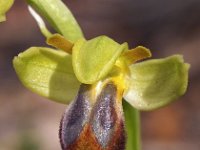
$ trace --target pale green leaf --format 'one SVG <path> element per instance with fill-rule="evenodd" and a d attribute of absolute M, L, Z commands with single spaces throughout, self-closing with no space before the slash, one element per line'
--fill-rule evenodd
<path fill-rule="evenodd" d="M 0 22 L 2 22 L 6 20 L 6 19 L 5 15 L 6 13 L 10 8 L 13 4 L 14 2 L 14 0 L 0 0 Z"/>
<path fill-rule="evenodd" d="M 180 96 L 184 94 L 186 90 L 188 82 L 188 74 L 189 64 L 184 63 L 183 60 L 182 56 L 178 55 L 173 55 L 175 56 L 168 57 L 164 59 L 159 59 L 151 60 L 132 65 L 130 68 L 131 72 L 131 76 L 129 80 L 130 84 L 128 91 L 125 93 L 124 98 L 134 107 L 140 110 L 150 110 L 158 108 L 164 106 L 169 103 L 175 100 Z"/>
<path fill-rule="evenodd" d="M 81 29 L 78 24 L 70 10 L 67 7 L 61 0 L 26 0 L 28 4 L 30 4 L 35 10 L 47 19 L 49 23 L 53 26 L 55 30 L 61 34 L 67 39 L 73 42 L 74 42 L 78 39 L 83 38 L 83 35 Z"/>
<path fill-rule="evenodd" d="M 127 44 L 125 43 L 121 45 L 109 38 L 105 36 L 100 36 L 91 40 L 87 41 L 83 39 L 76 42 L 73 48 L 72 53 L 73 61 L 73 65 L 74 71 L 79 81 L 86 84 L 91 84 L 103 78 L 107 75 L 114 65 L 117 59 L 123 51 L 125 49 L 127 49 Z"/>
<path fill-rule="evenodd" d="M 64 103 L 66 104 L 73 100 L 78 90 L 80 84 L 76 78 L 73 72 L 71 55 L 69 55 L 66 53 L 62 51 L 57 51 L 52 49 L 40 47 L 33 47 L 20 54 L 16 57 L 15 57 L 13 62 L 15 70 L 19 78 L 25 87 L 38 94 L 58 102 Z"/>

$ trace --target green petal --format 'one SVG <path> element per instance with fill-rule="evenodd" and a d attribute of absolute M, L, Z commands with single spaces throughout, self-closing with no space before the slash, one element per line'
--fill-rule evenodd
<path fill-rule="evenodd" d="M 15 70 L 19 78 L 25 87 L 38 94 L 51 99 L 55 101 L 67 104 L 68 103 L 72 100 L 73 100 L 78 90 L 80 84 L 76 78 L 73 72 L 71 56 L 66 53 L 62 51 L 57 51 L 52 49 L 40 47 L 33 47 L 15 57 L 13 62 Z"/>
<path fill-rule="evenodd" d="M 6 20 L 5 14 L 10 8 L 13 4 L 14 2 L 14 0 L 0 0 L 0 22 L 2 22 Z"/>
<path fill-rule="evenodd" d="M 61 34 L 67 39 L 73 42 L 77 40 L 78 39 L 83 38 L 83 35 L 81 30 L 77 22 L 71 12 L 64 3 L 60 0 L 27 0 L 28 4 L 29 4 L 37 11 L 48 20 L 49 23 L 53 26 L 55 30 Z"/>
<path fill-rule="evenodd" d="M 68 53 L 69 54 L 73 53 L 72 52 L 73 44 L 69 41 L 59 34 L 55 34 L 51 35 L 51 36 L 47 38 L 46 42 L 47 44 L 52 46 L 58 49 L 60 49 Z"/>
<path fill-rule="evenodd" d="M 117 59 L 123 51 L 125 49 L 127 49 L 127 44 L 125 43 L 121 45 L 117 43 L 111 39 L 105 36 L 100 36 L 98 37 L 88 41 L 83 40 L 85 39 L 79 40 L 77 41 L 74 46 L 72 52 L 73 61 L 73 65 L 74 71 L 79 81 L 86 84 L 91 84 L 103 78 L 107 75 L 114 65 Z"/>
<path fill-rule="evenodd" d="M 130 65 L 140 60 L 141 60 L 151 57 L 152 55 L 150 50 L 142 46 L 137 46 L 136 48 L 129 50 L 123 53 L 122 56 L 126 62 L 128 66 L 129 65 Z"/>
<path fill-rule="evenodd" d="M 125 93 L 124 98 L 134 107 L 140 110 L 150 110 L 162 107 L 173 101 L 185 93 L 187 87 L 188 81 L 188 74 L 189 64 L 184 63 L 183 60 L 182 56 L 178 55 L 173 56 L 162 59 L 158 59 L 146 61 L 141 63 L 135 64 L 130 67 L 131 72 L 130 85 L 128 91 Z"/>

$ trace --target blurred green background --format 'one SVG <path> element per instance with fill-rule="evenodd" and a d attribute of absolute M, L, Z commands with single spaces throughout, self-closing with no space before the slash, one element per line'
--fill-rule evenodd
<path fill-rule="evenodd" d="M 127 41 L 131 47 L 135 47 L 139 44 L 145 46 L 152 50 L 153 58 L 165 57 L 176 53 L 184 55 L 185 61 L 191 64 L 188 92 L 176 102 L 164 108 L 150 112 L 142 112 L 142 138 L 143 150 L 200 150 L 200 99 L 200 9 L 200 0 L 147 0 L 149 1 L 141 0 L 63 0 L 72 11 L 79 22 L 88 40 L 89 39 L 104 34 L 109 36 L 117 41 L 121 43 Z M 12 60 L 14 56 L 31 46 L 44 46 L 45 39 L 41 34 L 34 20 L 30 15 L 24 1 L 14 1 L 16 2 L 7 16 L 7 22 L 0 23 L 0 150 L 60 150 L 58 135 L 59 125 L 60 119 L 66 107 L 65 105 L 55 103 L 47 100 L 29 91 L 22 86 L 17 77 L 12 66 Z"/>

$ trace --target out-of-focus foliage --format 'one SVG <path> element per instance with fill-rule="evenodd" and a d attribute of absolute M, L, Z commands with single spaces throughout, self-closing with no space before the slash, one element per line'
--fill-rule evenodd
<path fill-rule="evenodd" d="M 14 0 L 0 0 L 0 22 L 5 21 L 6 20 L 6 16 L 5 16 L 7 11 L 8 11 L 13 4 L 14 2 Z"/>

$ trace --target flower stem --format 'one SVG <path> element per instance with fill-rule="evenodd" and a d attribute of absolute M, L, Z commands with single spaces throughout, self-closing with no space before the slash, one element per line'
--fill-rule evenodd
<path fill-rule="evenodd" d="M 132 107 L 129 103 L 124 100 L 123 101 L 123 107 L 125 119 L 125 126 L 127 133 L 127 139 L 126 150 L 139 150 L 141 149 L 140 132 L 140 115 L 139 111 Z"/>

